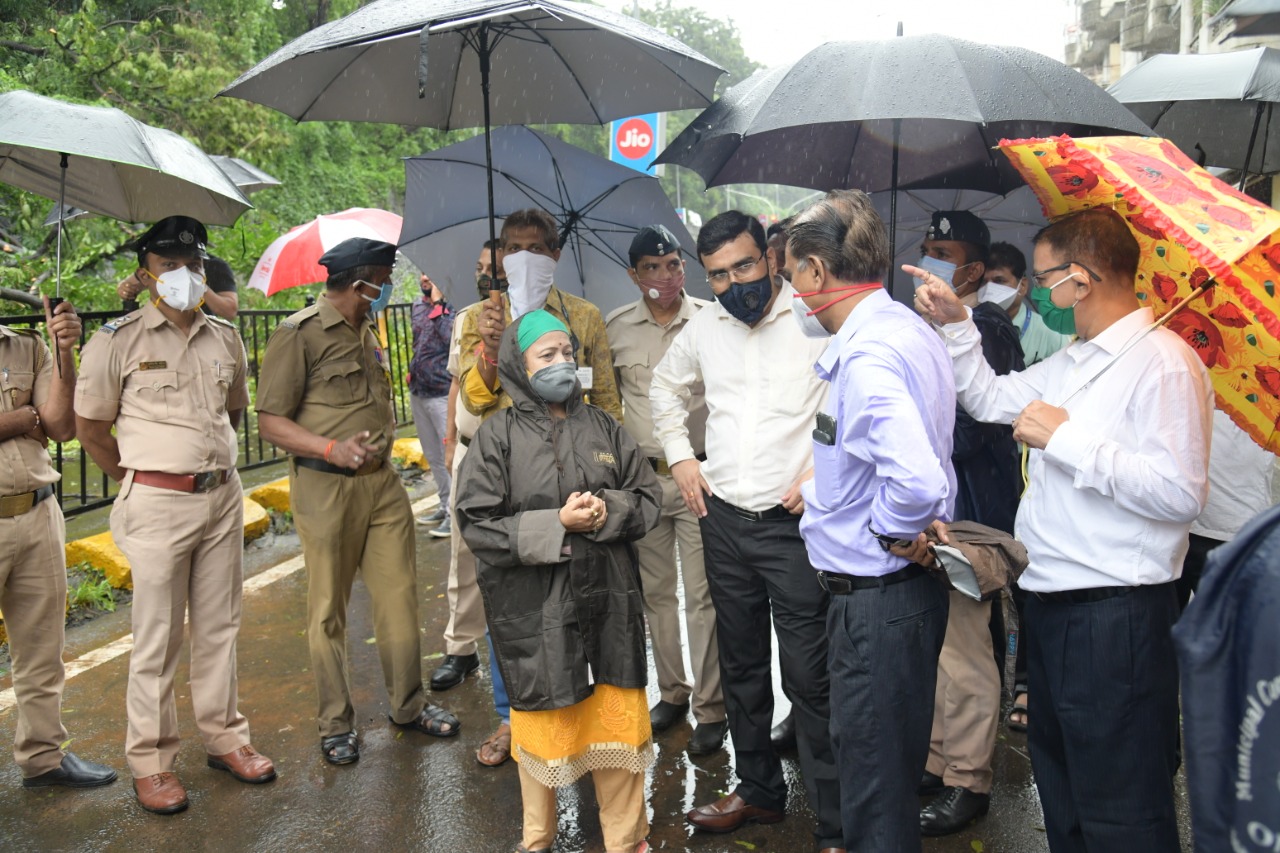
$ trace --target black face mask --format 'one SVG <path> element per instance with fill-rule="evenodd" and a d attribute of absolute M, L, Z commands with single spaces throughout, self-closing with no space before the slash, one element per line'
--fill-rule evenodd
<path fill-rule="evenodd" d="M 488 300 L 494 285 L 494 280 L 491 276 L 485 275 L 479 275 L 477 278 L 477 288 L 481 301 Z M 508 288 L 507 280 L 505 279 L 497 279 L 497 289 L 499 293 L 506 293 Z"/>
<path fill-rule="evenodd" d="M 733 283 L 725 293 L 716 295 L 716 298 L 731 315 L 751 327 L 762 318 L 772 294 L 773 283 L 770 275 L 766 272 L 764 276 L 751 282 Z"/>

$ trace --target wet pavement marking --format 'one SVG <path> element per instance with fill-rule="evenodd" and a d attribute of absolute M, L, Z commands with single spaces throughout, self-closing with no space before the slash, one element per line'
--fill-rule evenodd
<path fill-rule="evenodd" d="M 131 633 L 88 652 L 77 659 L 64 663 L 66 680 L 105 664 L 132 650 L 134 643 L 133 634 Z M 304 562 L 302 555 L 298 554 L 247 579 L 243 584 L 243 594 L 248 595 L 282 579 L 303 568 Z M 415 518 L 423 512 L 439 505 L 438 495 L 433 495 L 412 504 L 412 511 Z M 15 690 L 11 687 L 0 692 L 0 715 L 16 706 Z"/>

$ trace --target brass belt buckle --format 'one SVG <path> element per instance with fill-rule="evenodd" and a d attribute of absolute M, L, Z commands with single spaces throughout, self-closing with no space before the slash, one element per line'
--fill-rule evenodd
<path fill-rule="evenodd" d="M 656 474 L 664 476 L 670 476 L 671 474 L 670 468 L 667 462 L 664 458 L 658 458 L 656 465 Z"/>
<path fill-rule="evenodd" d="M 220 485 L 221 472 L 217 471 L 199 473 L 194 475 L 195 492 L 208 492 Z"/>
<path fill-rule="evenodd" d="M 34 505 L 35 492 L 30 492 L 17 495 L 0 497 L 0 518 L 10 518 L 25 514 L 31 510 Z"/>

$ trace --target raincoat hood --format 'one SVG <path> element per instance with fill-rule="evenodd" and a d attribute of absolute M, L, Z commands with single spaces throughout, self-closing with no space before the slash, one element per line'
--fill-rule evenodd
<path fill-rule="evenodd" d="M 505 330 L 499 346 L 498 371 L 501 384 L 511 398 L 513 406 L 523 412 L 531 414 L 542 414 L 549 417 L 549 406 L 534 390 L 524 363 L 524 355 L 519 346 L 518 340 L 519 328 L 529 315 L 525 315 L 511 323 Z M 582 406 L 583 391 L 580 381 L 575 383 L 574 390 L 565 404 L 566 410 L 571 412 Z"/>

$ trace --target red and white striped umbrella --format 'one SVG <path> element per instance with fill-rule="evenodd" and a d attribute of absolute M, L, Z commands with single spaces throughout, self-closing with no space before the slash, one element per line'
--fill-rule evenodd
<path fill-rule="evenodd" d="M 355 237 L 363 237 L 398 244 L 402 226 L 402 216 L 380 209 L 353 208 L 338 213 L 322 215 L 309 222 L 294 228 L 274 241 L 261 257 L 250 278 L 248 286 L 262 291 L 268 296 L 287 288 L 325 281 L 328 273 L 319 263 L 320 257 L 327 251 L 345 240 Z"/>

